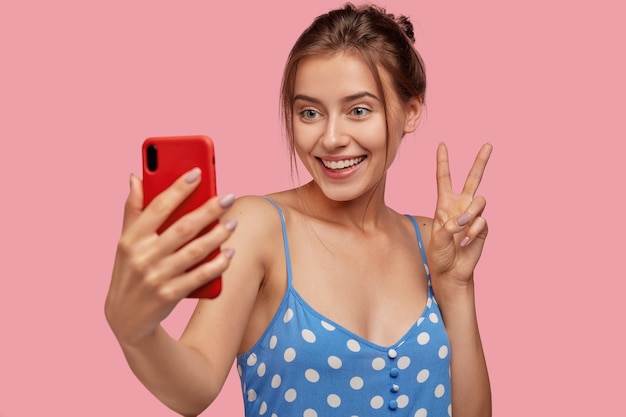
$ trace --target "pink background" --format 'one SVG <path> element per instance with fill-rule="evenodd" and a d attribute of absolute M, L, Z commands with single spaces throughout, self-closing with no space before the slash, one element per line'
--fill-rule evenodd
<path fill-rule="evenodd" d="M 140 143 L 146 136 L 205 133 L 217 140 L 218 190 L 239 195 L 268 193 L 291 185 L 287 153 L 280 134 L 277 101 L 281 69 L 291 44 L 313 17 L 341 4 L 337 1 L 209 2 L 122 1 L 94 2 L 3 1 L 0 7 L 0 247 L 0 417 L 45 415 L 88 416 L 174 415 L 149 394 L 130 372 L 104 318 L 103 308 L 130 172 L 140 172 Z M 480 192 L 489 199 L 486 215 L 492 231 L 476 275 L 479 317 L 492 380 L 495 416 L 615 415 L 623 406 L 624 351 L 624 260 L 626 209 L 624 202 L 625 81 L 623 6 L 617 1 L 574 2 L 559 0 L 445 2 L 386 0 L 387 11 L 407 14 L 415 21 L 417 45 L 426 62 L 429 81 L 427 114 L 418 132 L 408 138 L 390 175 L 388 202 L 400 211 L 431 215 L 435 200 L 434 159 L 436 144 L 443 139 L 449 144 L 454 179 L 459 186 L 479 145 L 488 140 L 496 147 Z M 235 416 L 243 414 L 237 378 L 231 377 L 218 400 L 202 416 Z M 165 323 L 173 333 L 179 334 L 194 304 L 185 301 Z"/>

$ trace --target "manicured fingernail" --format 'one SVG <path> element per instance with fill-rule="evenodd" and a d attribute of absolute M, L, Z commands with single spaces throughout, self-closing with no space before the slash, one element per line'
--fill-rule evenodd
<path fill-rule="evenodd" d="M 224 223 L 225 228 L 230 231 L 232 231 L 236 228 L 237 224 L 238 223 L 236 219 L 230 219 Z"/>
<path fill-rule="evenodd" d="M 470 238 L 466 236 L 467 237 L 464 237 L 460 244 L 461 247 L 464 247 L 468 245 L 470 241 Z"/>
<path fill-rule="evenodd" d="M 229 208 L 235 201 L 235 197 L 233 194 L 229 194 L 224 196 L 220 199 L 219 203 L 222 208 Z"/>
<path fill-rule="evenodd" d="M 186 174 L 185 179 L 186 182 L 190 184 L 194 182 L 199 178 L 200 178 L 201 172 L 200 168 L 195 167 L 197 168 L 194 168 Z"/>
<path fill-rule="evenodd" d="M 232 248 L 229 248 L 222 250 L 222 252 L 228 259 L 232 259 L 235 253 L 235 250 Z"/>
<path fill-rule="evenodd" d="M 471 217 L 468 213 L 464 213 L 457 218 L 457 224 L 460 226 L 464 226 L 470 222 Z"/>

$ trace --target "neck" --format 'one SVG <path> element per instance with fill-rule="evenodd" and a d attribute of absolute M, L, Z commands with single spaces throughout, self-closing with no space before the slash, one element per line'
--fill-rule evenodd
<path fill-rule="evenodd" d="M 320 220 L 348 227 L 354 227 L 364 230 L 369 230 L 376 229 L 384 220 L 389 215 L 390 211 L 386 205 L 384 200 L 385 188 L 385 178 L 383 177 L 378 185 L 354 200 L 344 201 L 336 201 L 329 198 L 324 194 L 317 184 L 313 181 L 299 188 L 298 192 L 300 196 L 303 211 L 309 215 Z"/>

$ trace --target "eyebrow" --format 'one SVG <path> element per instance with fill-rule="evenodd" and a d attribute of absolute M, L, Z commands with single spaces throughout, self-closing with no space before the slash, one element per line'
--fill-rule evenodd
<path fill-rule="evenodd" d="M 369 97 L 374 99 L 380 102 L 380 99 L 375 95 L 367 91 L 363 91 L 344 97 L 341 101 L 345 103 L 348 103 L 365 97 Z M 294 96 L 294 101 L 301 100 L 311 102 L 317 104 L 321 104 L 321 101 L 319 99 L 302 94 L 298 94 Z"/>

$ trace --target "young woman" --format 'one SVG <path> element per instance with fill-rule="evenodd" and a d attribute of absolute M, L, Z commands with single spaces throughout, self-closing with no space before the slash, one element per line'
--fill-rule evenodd
<path fill-rule="evenodd" d="M 460 195 L 452 192 L 446 147 L 442 143 L 437 150 L 437 200 L 434 219 L 398 214 L 384 203 L 386 175 L 404 135 L 417 129 L 424 100 L 425 78 L 421 60 L 414 48 L 412 25 L 406 17 L 396 17 L 375 6 L 346 6 L 318 17 L 294 44 L 285 68 L 282 89 L 282 107 L 292 158 L 298 157 L 313 179 L 301 187 L 264 196 L 214 198 L 157 236 L 156 230 L 168 215 L 201 181 L 199 169 L 188 172 L 142 211 L 141 183 L 133 176 L 105 314 L 136 376 L 164 403 L 182 415 L 198 415 L 218 394 L 235 359 L 241 378 L 246 416 L 303 417 L 356 416 L 491 416 L 490 386 L 476 318 L 473 276 L 488 230 L 482 215 L 486 199 L 475 195 L 491 151 L 490 144 L 481 148 Z M 215 300 L 201 300 L 180 340 L 172 339 L 159 324 L 187 293 L 221 274 L 224 281 L 222 294 Z M 221 256 L 188 272 L 184 271 L 221 245 Z M 221 224 L 208 234 L 181 245 L 217 218 Z"/>

